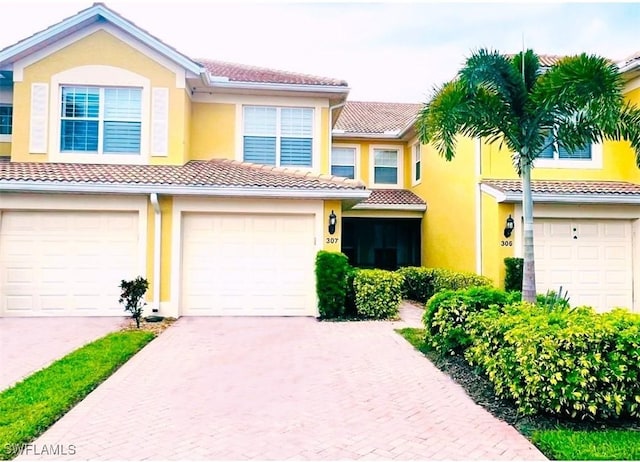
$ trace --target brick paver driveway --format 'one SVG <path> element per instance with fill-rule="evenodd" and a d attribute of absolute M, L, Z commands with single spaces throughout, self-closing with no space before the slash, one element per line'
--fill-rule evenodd
<path fill-rule="evenodd" d="M 401 323 L 382 322 L 328 323 L 306 318 L 181 318 L 36 441 L 32 451 L 39 451 L 47 444 L 68 452 L 63 459 L 306 459 L 541 459 L 545 458 L 510 426 L 494 418 L 470 400 L 463 391 L 392 330 Z"/>
<path fill-rule="evenodd" d="M 30 318 L 23 317 L 19 318 L 0 318 L 0 391 L 5 389 L 34 372 L 48 365 L 53 361 L 60 358 L 79 347 L 112 331 L 116 330 L 125 323 L 124 318 L 116 317 L 96 317 Z"/>

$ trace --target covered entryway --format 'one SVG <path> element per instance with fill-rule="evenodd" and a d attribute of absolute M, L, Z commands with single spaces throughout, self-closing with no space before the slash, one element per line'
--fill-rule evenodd
<path fill-rule="evenodd" d="M 543 293 L 549 290 L 558 290 L 560 286 L 569 292 L 571 306 L 589 305 L 603 310 L 615 307 L 633 308 L 633 277 L 632 264 L 633 256 L 631 220 L 619 219 L 583 219 L 537 218 L 534 220 L 535 238 L 536 280 L 538 291 Z"/>
<path fill-rule="evenodd" d="M 184 213 L 182 220 L 182 315 L 276 316 L 312 316 L 316 314 L 314 269 L 315 251 L 315 214 L 225 213 Z"/>
<path fill-rule="evenodd" d="M 118 302 L 120 280 L 138 276 L 139 256 L 139 214 L 135 212 L 60 210 L 53 211 L 31 210 L 8 210 L 2 212 L 0 226 L 0 313 L 4 316 L 121 316 L 125 314 Z"/>

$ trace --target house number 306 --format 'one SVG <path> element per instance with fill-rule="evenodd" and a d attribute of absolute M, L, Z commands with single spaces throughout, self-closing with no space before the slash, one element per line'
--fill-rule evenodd
<path fill-rule="evenodd" d="M 512 247 L 513 245 L 513 241 L 509 240 L 501 240 L 501 246 L 504 247 Z"/>
<path fill-rule="evenodd" d="M 339 239 L 340 238 L 334 237 L 327 237 L 326 239 L 326 243 L 329 244 L 333 244 L 338 243 Z"/>

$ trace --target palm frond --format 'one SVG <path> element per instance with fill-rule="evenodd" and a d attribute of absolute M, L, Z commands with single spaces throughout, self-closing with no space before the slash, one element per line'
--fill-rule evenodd
<path fill-rule="evenodd" d="M 538 57 L 530 48 L 523 53 L 521 52 L 513 56 L 511 62 L 516 70 L 523 78 L 525 87 L 527 94 L 531 91 L 537 80 L 537 79 L 541 72 L 540 62 Z"/>

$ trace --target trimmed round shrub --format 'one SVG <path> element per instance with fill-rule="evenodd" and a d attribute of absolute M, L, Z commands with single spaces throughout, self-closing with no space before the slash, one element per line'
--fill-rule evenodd
<path fill-rule="evenodd" d="M 357 314 L 366 318 L 381 319 L 393 318 L 397 316 L 399 311 L 399 306 L 402 300 L 402 276 L 397 273 L 389 271 L 377 269 L 359 269 L 355 274 L 353 283 L 355 294 L 355 302 Z"/>
<path fill-rule="evenodd" d="M 435 294 L 443 290 L 450 290 L 464 289 L 470 287 L 493 286 L 492 282 L 489 278 L 470 272 L 461 272 L 440 268 L 414 267 L 403 267 L 396 271 L 404 277 L 403 288 L 403 297 L 423 303 L 425 303 Z"/>

